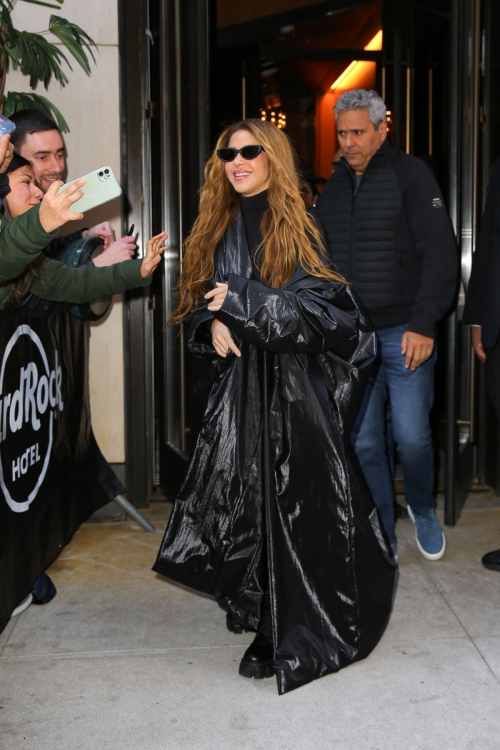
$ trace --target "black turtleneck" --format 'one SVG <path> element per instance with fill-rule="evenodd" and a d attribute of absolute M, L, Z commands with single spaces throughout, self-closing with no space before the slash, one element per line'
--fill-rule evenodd
<path fill-rule="evenodd" d="M 252 264 L 254 278 L 258 280 L 260 276 L 258 268 L 256 268 L 254 260 L 255 256 L 255 250 L 262 240 L 261 223 L 264 214 L 268 207 L 268 191 L 267 189 L 255 195 L 250 197 L 241 196 L 240 204 L 245 226 L 249 252 Z"/>

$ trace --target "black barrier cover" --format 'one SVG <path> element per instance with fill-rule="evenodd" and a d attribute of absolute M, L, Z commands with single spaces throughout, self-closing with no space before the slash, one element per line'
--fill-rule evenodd
<path fill-rule="evenodd" d="M 8 311 L 0 314 L 0 633 L 5 626 L 14 608 L 31 590 L 36 577 L 47 568 L 83 521 L 124 489 L 99 451 L 91 427 L 88 391 L 88 331 L 85 323 L 67 313 L 47 318 L 27 317 Z"/>

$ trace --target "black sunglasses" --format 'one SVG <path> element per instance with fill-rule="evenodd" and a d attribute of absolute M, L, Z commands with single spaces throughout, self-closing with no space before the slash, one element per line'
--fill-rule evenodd
<path fill-rule="evenodd" d="M 246 160 L 253 160 L 261 153 L 265 151 L 264 147 L 260 145 L 248 145 L 238 149 L 229 147 L 217 149 L 217 156 L 224 162 L 232 162 L 239 153 Z"/>

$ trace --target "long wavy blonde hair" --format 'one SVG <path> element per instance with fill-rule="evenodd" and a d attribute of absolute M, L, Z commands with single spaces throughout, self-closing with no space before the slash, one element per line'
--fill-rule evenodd
<path fill-rule="evenodd" d="M 256 119 L 246 119 L 225 129 L 219 138 L 216 147 L 205 168 L 205 183 L 201 190 L 199 214 L 185 243 L 181 274 L 178 285 L 178 304 L 171 317 L 170 324 L 180 323 L 189 316 L 203 294 L 211 288 L 214 271 L 215 252 L 239 206 L 240 197 L 226 176 L 224 164 L 217 156 L 217 149 L 227 147 L 234 133 L 246 129 L 264 148 L 270 170 L 268 194 L 269 207 L 262 219 L 261 228 L 263 239 L 256 252 L 256 262 L 259 267 L 262 284 L 279 289 L 292 277 L 299 264 L 314 276 L 344 282 L 343 278 L 329 267 L 324 259 L 327 255 L 321 234 L 313 220 L 307 213 L 299 189 L 299 181 L 294 150 L 287 135 L 270 123 Z"/>

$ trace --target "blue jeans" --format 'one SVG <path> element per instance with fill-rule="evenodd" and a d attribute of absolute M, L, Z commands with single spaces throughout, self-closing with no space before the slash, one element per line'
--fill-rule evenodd
<path fill-rule="evenodd" d="M 414 371 L 405 368 L 405 357 L 401 353 L 401 340 L 407 326 L 398 326 L 390 328 L 377 330 L 378 350 L 376 365 L 369 382 L 352 436 L 354 448 L 390 542 L 396 543 L 392 480 L 393 458 L 390 447 L 395 444 L 403 472 L 405 483 L 405 500 L 418 515 L 434 507 L 433 489 L 434 485 L 433 448 L 429 417 L 434 395 L 434 371 L 436 356 L 436 346 L 428 360 Z"/>

